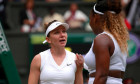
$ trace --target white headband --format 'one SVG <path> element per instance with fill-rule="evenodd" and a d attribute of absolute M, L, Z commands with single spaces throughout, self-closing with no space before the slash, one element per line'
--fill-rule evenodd
<path fill-rule="evenodd" d="M 49 32 L 50 32 L 55 29 L 59 26 L 61 25 L 64 26 L 64 27 L 67 31 L 69 29 L 69 25 L 67 23 L 55 22 L 51 24 L 46 31 L 45 36 L 46 34 L 46 38 L 48 36 Z M 46 40 L 42 42 L 44 43 L 43 44 L 47 42 L 47 40 Z"/>
<path fill-rule="evenodd" d="M 99 11 L 97 11 L 95 7 L 96 7 L 96 3 L 93 8 L 93 9 L 95 13 L 103 15 L 105 13 L 103 13 Z"/>
<path fill-rule="evenodd" d="M 96 10 L 95 6 L 96 8 L 96 3 L 93 8 L 94 12 L 98 14 L 104 15 L 105 14 L 101 12 L 97 10 Z M 115 12 L 114 11 L 110 11 L 110 12 L 115 14 Z"/>

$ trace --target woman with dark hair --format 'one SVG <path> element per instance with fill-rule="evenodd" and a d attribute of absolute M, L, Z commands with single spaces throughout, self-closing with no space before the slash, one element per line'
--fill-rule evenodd
<path fill-rule="evenodd" d="M 69 29 L 69 25 L 67 23 L 63 23 L 56 21 L 52 21 L 47 25 L 45 26 L 46 30 L 46 40 L 42 43 L 48 42 L 51 48 L 44 51 L 36 55 L 33 59 L 31 63 L 31 65 L 29 77 L 28 84 L 64 84 L 83 84 L 83 75 L 82 77 L 83 64 L 84 60 L 82 56 L 78 54 L 75 54 L 69 51 L 65 50 L 65 46 L 67 42 L 67 32 L 65 32 Z M 47 24 L 46 22 L 45 24 Z"/>
<path fill-rule="evenodd" d="M 122 80 L 124 72 L 125 72 L 127 55 L 128 55 L 127 46 L 127 40 L 129 39 L 129 35 L 125 24 L 120 14 L 121 10 L 121 1 L 119 0 L 98 0 L 97 3 L 95 3 L 92 10 L 91 9 L 90 18 L 90 25 L 95 35 L 96 34 L 97 35 L 95 38 L 89 51 L 86 55 L 85 58 L 85 62 L 88 67 L 89 75 L 89 80 L 88 84 L 122 84 Z"/>

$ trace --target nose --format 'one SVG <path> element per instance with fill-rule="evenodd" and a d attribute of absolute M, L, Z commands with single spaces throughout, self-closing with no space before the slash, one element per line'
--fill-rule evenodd
<path fill-rule="evenodd" d="M 60 34 L 61 37 L 64 37 L 65 36 L 65 32 L 61 31 Z"/>
<path fill-rule="evenodd" d="M 64 32 L 61 31 L 60 34 L 60 36 L 64 36 Z"/>

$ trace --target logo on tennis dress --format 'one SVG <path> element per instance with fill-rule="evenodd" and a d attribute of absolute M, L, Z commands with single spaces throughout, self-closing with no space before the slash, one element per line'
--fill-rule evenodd
<path fill-rule="evenodd" d="M 66 65 L 69 66 L 73 64 L 71 63 L 69 64 Z"/>

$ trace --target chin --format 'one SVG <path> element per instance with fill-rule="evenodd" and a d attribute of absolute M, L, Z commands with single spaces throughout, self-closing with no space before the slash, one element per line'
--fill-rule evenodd
<path fill-rule="evenodd" d="M 60 44 L 61 47 L 65 47 L 67 45 L 65 44 Z"/>

